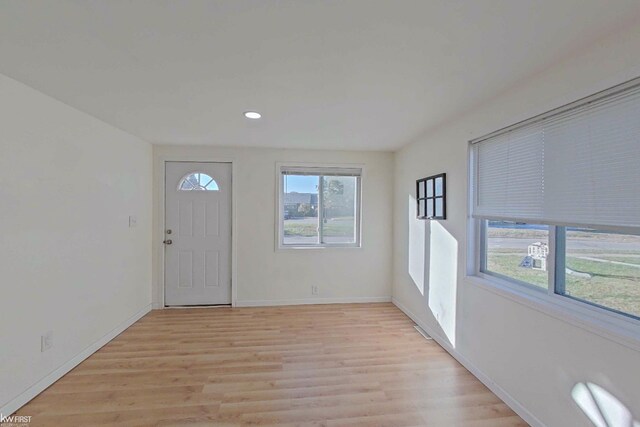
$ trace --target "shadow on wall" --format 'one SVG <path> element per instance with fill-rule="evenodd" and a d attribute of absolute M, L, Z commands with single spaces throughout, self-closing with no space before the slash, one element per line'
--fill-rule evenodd
<path fill-rule="evenodd" d="M 595 384 L 587 382 L 588 383 L 577 383 L 572 390 L 572 396 L 574 400 L 590 420 L 597 427 L 640 427 L 640 421 L 634 420 L 630 410 L 614 396 L 603 388 Z"/>
<path fill-rule="evenodd" d="M 455 349 L 457 291 L 458 251 L 458 242 L 439 221 L 420 220 L 416 218 L 416 200 L 413 195 L 409 195 L 408 202 L 408 221 L 409 227 L 408 246 L 408 272 L 417 290 L 424 301 L 424 307 L 428 307 L 428 314 L 434 324 L 438 325 L 440 336 L 448 341 L 451 346 Z"/>

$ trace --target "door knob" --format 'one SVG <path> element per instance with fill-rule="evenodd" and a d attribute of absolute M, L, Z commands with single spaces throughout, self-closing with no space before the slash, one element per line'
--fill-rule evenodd
<path fill-rule="evenodd" d="M 167 245 L 171 245 L 172 244 L 172 240 L 170 239 L 166 240 L 164 240 L 163 243 Z"/>

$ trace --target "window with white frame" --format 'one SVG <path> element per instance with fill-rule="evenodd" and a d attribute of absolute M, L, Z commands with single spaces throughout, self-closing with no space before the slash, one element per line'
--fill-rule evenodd
<path fill-rule="evenodd" d="M 279 220 L 278 235 L 279 247 L 360 247 L 360 196 L 361 168 L 279 166 Z"/>
<path fill-rule="evenodd" d="M 505 284 L 513 289 L 544 295 L 547 301 L 571 302 L 581 307 L 590 307 L 594 313 L 614 313 L 624 318 L 640 319 L 640 80 L 635 80 L 471 142 L 472 214 L 476 240 L 474 259 L 476 274 L 490 281 Z"/>

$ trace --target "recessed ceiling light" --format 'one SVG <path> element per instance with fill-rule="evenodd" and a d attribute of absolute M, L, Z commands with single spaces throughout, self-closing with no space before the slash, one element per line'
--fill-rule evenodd
<path fill-rule="evenodd" d="M 261 114 L 257 112 L 253 111 L 246 111 L 248 112 L 244 112 L 244 116 L 249 119 L 259 119 L 261 118 Z"/>

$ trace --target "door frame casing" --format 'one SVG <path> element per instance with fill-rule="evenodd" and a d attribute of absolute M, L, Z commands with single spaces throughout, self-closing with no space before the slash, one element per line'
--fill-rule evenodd
<path fill-rule="evenodd" d="M 165 309 L 165 287 L 165 250 L 163 242 L 166 225 L 165 220 L 166 172 L 166 163 L 171 162 L 221 163 L 231 164 L 231 294 L 231 306 L 235 307 L 237 303 L 237 231 L 236 186 L 234 180 L 237 161 L 233 158 L 214 156 L 172 155 L 159 155 L 154 157 L 154 170 L 156 189 L 156 198 L 157 202 L 154 208 L 156 221 L 154 227 L 153 243 L 155 264 L 155 272 L 154 288 L 152 294 L 154 309 Z"/>

